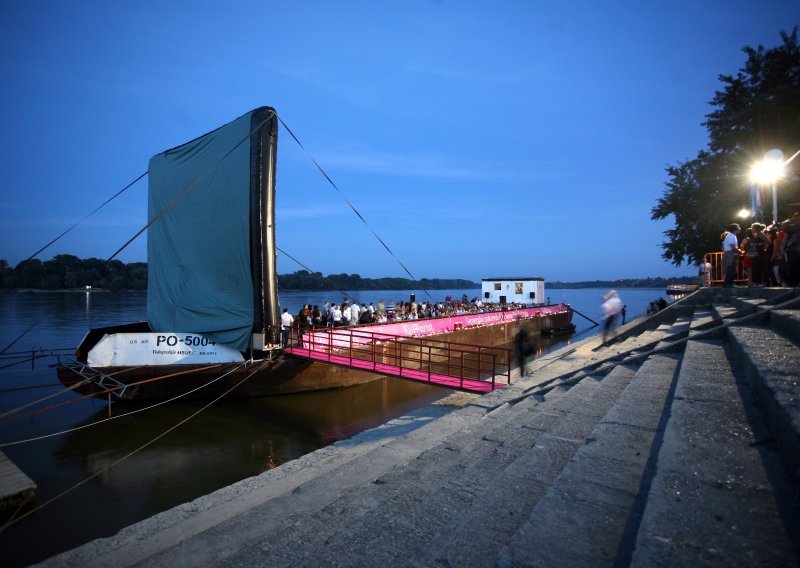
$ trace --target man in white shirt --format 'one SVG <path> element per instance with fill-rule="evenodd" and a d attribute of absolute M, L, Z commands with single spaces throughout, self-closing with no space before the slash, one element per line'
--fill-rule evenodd
<path fill-rule="evenodd" d="M 284 346 L 288 346 L 289 338 L 290 331 L 293 324 L 294 320 L 293 316 L 288 312 L 288 308 L 284 308 L 283 312 L 281 316 L 281 324 L 282 342 Z"/>
<path fill-rule="evenodd" d="M 622 312 L 623 304 L 615 290 L 610 290 L 604 297 L 604 302 L 601 307 L 602 311 L 602 315 L 606 318 L 603 334 L 603 343 L 605 343 L 608 333 L 617 317 Z"/>
<path fill-rule="evenodd" d="M 724 238 L 722 246 L 723 252 L 723 266 L 725 271 L 724 282 L 724 287 L 731 287 L 733 286 L 737 270 L 737 261 L 739 256 L 738 245 L 738 240 L 737 236 L 740 230 L 740 226 L 736 222 L 727 227 L 727 233 Z"/>

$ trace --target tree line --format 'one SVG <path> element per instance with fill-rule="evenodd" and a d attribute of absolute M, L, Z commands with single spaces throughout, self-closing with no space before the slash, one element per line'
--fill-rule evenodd
<path fill-rule="evenodd" d="M 147 291 L 147 263 L 137 262 L 126 264 L 117 260 L 104 260 L 95 258 L 81 259 L 72 255 L 63 254 L 46 261 L 35 259 L 22 262 L 12 269 L 6 260 L 0 259 L 0 290 L 33 289 L 50 290 L 96 288 L 117 291 L 124 290 Z M 349 291 L 380 290 L 408 290 L 479 289 L 482 284 L 466 279 L 432 279 L 424 278 L 418 281 L 404 278 L 363 278 L 357 274 L 333 274 L 326 276 L 319 272 L 300 270 L 290 274 L 278 275 L 278 285 L 280 290 L 345 290 Z M 575 288 L 663 288 L 668 284 L 695 284 L 696 277 L 664 278 L 652 278 L 584 281 L 580 282 L 547 282 L 549 289 Z"/>
<path fill-rule="evenodd" d="M 106 260 L 95 258 L 81 259 L 73 255 L 63 254 L 54 256 L 51 260 L 44 261 L 33 259 L 22 262 L 11 268 L 6 260 L 0 258 L 0 288 L 8 290 L 17 289 L 34 289 L 51 290 L 84 288 L 88 286 L 116 291 L 123 290 L 138 290 L 143 291 L 147 289 L 147 263 L 137 262 L 126 264 L 118 260 Z"/>
<path fill-rule="evenodd" d="M 57 290 L 66 289 L 83 289 L 87 286 L 115 291 L 124 290 L 147 291 L 147 263 L 137 262 L 126 264 L 118 260 L 104 260 L 95 258 L 81 259 L 72 255 L 62 254 L 45 261 L 34 259 L 22 262 L 12 268 L 6 260 L 0 258 L 0 290 L 26 289 Z M 416 282 L 406 278 L 363 278 L 357 274 L 332 274 L 324 277 L 321 273 L 301 270 L 291 274 L 278 275 L 278 287 L 283 290 L 371 290 L 458 289 L 480 288 L 480 284 L 464 279 L 422 279 Z"/>
<path fill-rule="evenodd" d="M 685 276 L 672 278 L 653 277 L 634 279 L 600 280 L 572 282 L 547 282 L 547 289 L 554 289 L 605 288 L 609 289 L 620 288 L 653 288 L 664 289 L 669 285 L 676 285 L 697 284 L 697 276 Z"/>
<path fill-rule="evenodd" d="M 361 290 L 415 290 L 424 289 L 431 290 L 480 288 L 480 284 L 464 279 L 433 279 L 423 278 L 417 281 L 405 278 L 388 277 L 384 278 L 363 278 L 357 274 L 331 274 L 325 277 L 319 272 L 310 272 L 303 269 L 290 274 L 278 275 L 278 289 L 287 290 L 346 290 L 350 291 Z"/>

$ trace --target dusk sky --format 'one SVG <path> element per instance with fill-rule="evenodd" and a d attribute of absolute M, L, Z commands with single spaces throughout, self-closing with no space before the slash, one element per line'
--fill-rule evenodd
<path fill-rule="evenodd" d="M 660 258 L 663 233 L 671 223 L 650 221 L 650 211 L 665 188 L 665 167 L 693 157 L 708 142 L 703 123 L 721 74 L 735 74 L 745 63 L 744 45 L 774 47 L 800 20 L 798 0 L 722 1 L 540 1 L 208 2 L 204 1 L 132 2 L 7 0 L 0 5 L 0 118 L 0 257 L 15 266 L 147 170 L 149 157 L 204 134 L 258 106 L 272 106 L 373 228 L 417 278 L 466 278 L 535 276 L 568 281 L 696 274 L 693 266 L 674 267 Z M 277 233 L 279 247 L 317 272 L 359 274 L 364 277 L 407 276 L 282 127 L 279 135 Z M 146 178 L 37 257 L 45 261 L 57 254 L 107 258 L 147 223 Z M 118 256 L 124 262 L 147 261 L 145 234 Z M 299 270 L 299 265 L 279 254 L 279 274 Z"/>

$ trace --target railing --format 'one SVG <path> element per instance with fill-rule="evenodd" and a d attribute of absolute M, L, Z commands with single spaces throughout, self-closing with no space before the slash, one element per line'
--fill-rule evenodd
<path fill-rule="evenodd" d="M 293 328 L 289 333 L 288 344 L 294 350 L 304 350 L 314 354 L 313 359 L 360 368 L 366 366 L 379 372 L 382 366 L 396 368 L 401 376 L 414 377 L 416 381 L 424 378 L 431 384 L 441 384 L 440 377 L 458 379 L 460 388 L 465 389 L 465 381 L 480 381 L 491 385 L 493 391 L 498 382 L 510 385 L 512 349 L 451 342 L 425 337 L 398 336 L 364 329 L 315 327 Z"/>
<path fill-rule="evenodd" d="M 117 398 L 123 398 L 128 385 L 119 381 L 108 375 L 101 372 L 94 368 L 71 357 L 59 356 L 59 365 L 62 365 L 83 379 L 89 379 L 94 383 L 103 391 L 109 392 L 109 398 L 112 394 Z M 66 365 L 62 363 L 62 357 L 66 361 Z"/>
<path fill-rule="evenodd" d="M 710 253 L 706 253 L 703 260 L 711 265 L 710 277 L 706 282 L 706 286 L 720 286 L 724 284 L 725 270 L 723 260 L 724 252 L 714 252 Z M 743 277 L 742 260 L 742 256 L 736 256 L 736 274 L 734 280 L 735 283 L 747 283 L 747 278 Z"/>

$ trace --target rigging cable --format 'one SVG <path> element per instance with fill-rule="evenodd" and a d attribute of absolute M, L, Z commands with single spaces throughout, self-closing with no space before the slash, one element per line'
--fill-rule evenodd
<path fill-rule="evenodd" d="M 95 213 L 132 186 L 144 177 L 148 172 L 146 171 L 102 204 L 96 208 L 82 219 L 70 227 L 65 231 L 41 248 L 17 266 L 19 266 L 29 261 L 45 250 L 76 227 L 85 221 Z"/>
<path fill-rule="evenodd" d="M 252 376 L 255 371 L 245 377 L 226 391 L 192 414 L 149 441 L 91 475 L 44 502 L 40 505 L 27 511 L 18 517 L 10 520 L 0 527 L 0 534 L 8 527 L 37 512 L 46 506 L 99 476 L 105 474 L 113 467 L 151 445 L 193 418 L 232 392 Z"/>
<path fill-rule="evenodd" d="M 153 224 L 178 204 L 187 195 L 199 186 L 200 182 L 210 174 L 214 168 L 220 164 L 238 148 L 243 143 L 259 130 L 270 120 L 275 116 L 274 111 L 254 128 L 212 166 L 199 176 L 169 203 L 143 227 L 110 257 L 107 260 L 109 261 L 113 259 Z"/>
<path fill-rule="evenodd" d="M 418 280 L 388 246 L 380 236 L 375 231 L 361 214 L 338 187 L 307 149 L 303 145 L 282 119 L 278 116 L 279 121 L 303 151 L 305 151 L 309 158 L 329 183 L 340 195 L 345 202 L 372 233 L 374 236 L 389 253 L 400 265 L 413 281 L 419 284 Z M 420 286 L 429 298 L 433 299 L 430 293 L 424 287 Z"/>
<path fill-rule="evenodd" d="M 278 247 L 276 245 L 276 250 L 280 252 L 309 272 L 313 273 L 314 271 L 292 256 Z M 342 290 L 335 290 L 344 295 L 344 297 L 354 301 L 356 300 L 346 292 Z"/>
<path fill-rule="evenodd" d="M 0 356 L 1 355 L 5 354 L 7 350 L 39 323 L 40 322 L 36 321 L 29 327 L 20 334 L 0 352 Z"/>

